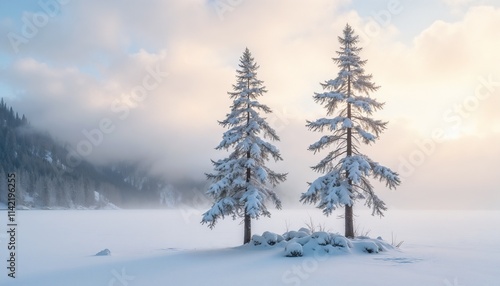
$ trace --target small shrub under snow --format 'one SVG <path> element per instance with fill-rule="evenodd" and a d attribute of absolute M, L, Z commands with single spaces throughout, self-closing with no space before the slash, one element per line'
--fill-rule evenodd
<path fill-rule="evenodd" d="M 353 248 L 353 246 L 351 242 L 345 237 L 340 235 L 333 235 L 330 242 L 332 246 L 336 247 L 349 248 Z"/>
<path fill-rule="evenodd" d="M 257 246 L 261 245 L 266 244 L 265 238 L 259 235 L 253 235 L 251 239 L 251 241 L 253 244 L 253 245 Z"/>
<path fill-rule="evenodd" d="M 380 250 L 377 244 L 372 241 L 366 240 L 368 241 L 358 241 L 357 243 L 358 249 L 362 250 L 363 252 L 370 253 L 379 253 Z M 363 240 L 365 240 L 364 238 Z"/>
<path fill-rule="evenodd" d="M 309 236 L 311 234 L 307 231 L 302 231 L 306 229 L 302 229 L 298 231 L 290 231 L 286 232 L 283 236 L 286 241 L 290 240 L 294 238 L 300 238 Z"/>
<path fill-rule="evenodd" d="M 262 236 L 265 240 L 268 245 L 272 246 L 284 240 L 283 236 L 267 231 L 265 232 L 264 232 Z"/>
<path fill-rule="evenodd" d="M 323 232 L 316 232 L 311 235 L 312 240 L 313 239 L 317 241 L 316 242 L 320 245 L 324 246 L 330 244 L 331 240 L 331 237 L 329 233 Z"/>
<path fill-rule="evenodd" d="M 299 257 L 303 256 L 303 249 L 302 245 L 296 242 L 291 242 L 287 244 L 285 248 L 285 255 L 288 257 Z"/>
<path fill-rule="evenodd" d="M 303 228 L 305 227 L 301 228 L 297 231 L 302 232 L 303 232 L 307 234 L 307 235 L 311 235 L 311 231 L 307 228 Z"/>
<path fill-rule="evenodd" d="M 276 246 L 285 248 L 285 256 L 290 257 L 295 257 L 311 255 L 315 253 L 322 253 L 337 254 L 354 252 L 361 253 L 377 253 L 393 249 L 395 248 L 380 238 L 374 239 L 367 237 L 358 237 L 354 239 L 349 239 L 339 234 L 320 231 L 311 233 L 306 229 L 302 229 L 298 231 L 289 231 L 282 235 L 283 236 L 268 231 L 264 232 L 262 236 L 256 234 L 252 238 L 252 244 L 256 246 L 262 245 L 274 247 Z"/>

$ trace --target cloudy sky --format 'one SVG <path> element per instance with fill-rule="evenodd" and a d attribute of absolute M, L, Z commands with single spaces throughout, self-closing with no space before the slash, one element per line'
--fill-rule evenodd
<path fill-rule="evenodd" d="M 204 172 L 211 172 L 210 160 L 225 157 L 225 153 L 214 150 L 224 130 L 217 123 L 229 111 L 230 101 L 227 94 L 235 80 L 235 73 L 240 55 L 247 46 L 260 66 L 258 75 L 269 91 L 261 101 L 271 107 L 275 113 L 268 118 L 283 140 L 277 143 L 286 162 L 272 164 L 276 170 L 289 173 L 289 180 L 279 188 L 279 193 L 291 206 L 307 188 L 306 182 L 318 177 L 308 168 L 320 160 L 324 154 L 315 155 L 305 149 L 322 135 L 305 129 L 305 122 L 325 115 L 324 109 L 312 101 L 312 93 L 322 91 L 319 82 L 336 77 L 337 68 L 331 60 L 339 46 L 337 39 L 346 23 L 350 23 L 361 38 L 362 58 L 368 59 L 367 70 L 381 88 L 373 96 L 386 103 L 384 110 L 377 113 L 376 117 L 390 122 L 389 127 L 377 143 L 364 149 L 369 156 L 400 173 L 404 183 L 394 192 L 378 186 L 378 194 L 394 209 L 410 208 L 431 209 L 463 208 L 500 209 L 500 183 L 496 180 L 499 170 L 495 162 L 500 158 L 500 52 L 500 4 L 493 0 L 418 0 L 314 0 L 179 0 L 119 1 L 43 0 L 38 1 L 1 1 L 0 9 L 0 96 L 21 113 L 26 114 L 33 125 L 70 144 L 88 159 L 98 163 L 122 160 L 144 160 L 154 173 L 165 175 L 174 185 L 187 181 L 204 181 Z"/>

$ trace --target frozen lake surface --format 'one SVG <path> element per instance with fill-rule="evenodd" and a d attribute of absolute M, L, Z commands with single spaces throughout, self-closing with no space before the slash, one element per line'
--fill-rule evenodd
<path fill-rule="evenodd" d="M 389 210 L 384 218 L 372 217 L 367 211 L 358 211 L 355 224 L 360 232 L 373 237 L 380 236 L 390 243 L 392 234 L 404 242 L 399 250 L 370 254 L 357 253 L 322 257 L 285 258 L 283 248 L 257 248 L 241 247 L 243 229 L 239 221 L 223 220 L 212 230 L 200 224 L 202 211 L 187 208 L 175 210 L 44 211 L 40 210 L 17 211 L 17 244 L 16 279 L 8 278 L 6 266 L 1 268 L 0 285 L 46 286 L 89 285 L 143 286 L 164 285 L 384 285 L 489 286 L 500 285 L 500 211 L 405 211 Z M 334 216 L 326 219 L 318 209 L 272 211 L 272 218 L 264 218 L 254 222 L 254 234 L 270 231 L 281 234 L 288 230 L 297 230 L 312 220 L 315 225 L 322 225 L 329 232 L 343 232 L 343 221 Z M 4 266 L 7 255 L 6 211 L 1 211 L 0 251 Z M 100 251 L 107 248 L 111 251 L 111 256 L 94 256 Z"/>

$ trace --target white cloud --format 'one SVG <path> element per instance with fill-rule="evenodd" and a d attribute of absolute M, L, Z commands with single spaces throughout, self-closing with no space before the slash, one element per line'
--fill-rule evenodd
<path fill-rule="evenodd" d="M 493 7 L 483 6 L 471 8 L 466 14 L 462 21 L 454 23 L 449 23 L 441 21 L 437 21 L 415 39 L 415 44 L 418 54 L 425 56 L 425 63 L 428 69 L 454 74 L 466 72 L 475 72 L 487 70 L 492 71 L 491 63 L 500 57 L 495 48 L 500 44 L 500 39 L 496 37 L 497 31 L 496 27 L 500 24 L 500 10 Z"/>
<path fill-rule="evenodd" d="M 106 136 L 103 144 L 94 148 L 92 156 L 97 160 L 146 158 L 155 162 L 154 170 L 168 176 L 204 180 L 203 173 L 210 171 L 210 158 L 219 158 L 225 155 L 213 150 L 224 132 L 217 124 L 229 110 L 230 101 L 226 93 L 234 82 L 238 59 L 247 45 L 260 65 L 259 76 L 270 91 L 261 100 L 275 110 L 276 117 L 271 118 L 282 137 L 281 148 L 287 164 L 278 164 L 276 168 L 290 173 L 290 181 L 282 188 L 291 191 L 295 199 L 315 176 L 307 167 L 320 159 L 321 155 L 314 155 L 305 150 L 319 135 L 305 130 L 304 120 L 324 116 L 324 110 L 312 100 L 313 92 L 320 91 L 320 82 L 336 76 L 337 68 L 331 60 L 338 48 L 337 38 L 347 21 L 365 36 L 362 57 L 368 59 L 367 70 L 382 87 L 375 97 L 387 102 L 385 109 L 375 116 L 391 121 L 389 129 L 378 144 L 369 148 L 374 158 L 396 169 L 400 158 L 415 148 L 414 141 L 426 136 L 435 128 L 450 127 L 442 118 L 444 112 L 474 93 L 479 76 L 500 78 L 494 63 L 500 62 L 496 48 L 500 45 L 496 30 L 499 25 L 500 10 L 493 7 L 473 7 L 457 22 L 437 21 L 419 34 L 409 46 L 397 41 L 404 29 L 392 22 L 371 31 L 377 24 L 373 19 L 360 17 L 354 10 L 347 10 L 349 1 L 289 1 L 243 1 L 225 14 L 222 20 L 208 1 L 154 1 L 124 4 L 113 1 L 102 1 L 98 3 L 70 2 L 62 13 L 16 56 L 11 57 L 12 63 L 2 74 L 2 82 L 18 92 L 14 105 L 18 110 L 27 114 L 34 124 L 48 129 L 60 138 L 76 144 L 85 139 L 81 130 L 96 128 L 103 117 L 112 119 L 117 129 Z M 496 110 L 499 94 L 498 90 L 464 120 L 488 137 L 486 122 L 498 122 Z M 126 100 L 132 91 L 158 63 L 169 76 L 142 101 Z M 117 98 L 124 101 L 131 110 L 123 121 L 110 107 Z M 433 163 L 430 171 L 450 166 L 447 161 Z M 11 54 L 7 46 L 0 46 L 4 54 Z M 410 183 L 403 189 L 415 191 Z M 5 31 L 7 24 L 1 24 L 0 30 Z M 404 17 L 404 10 L 397 17 Z"/>

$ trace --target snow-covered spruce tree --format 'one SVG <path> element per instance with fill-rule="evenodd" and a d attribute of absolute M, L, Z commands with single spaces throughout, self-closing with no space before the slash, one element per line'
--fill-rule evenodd
<path fill-rule="evenodd" d="M 266 162 L 272 157 L 275 161 L 282 160 L 279 150 L 265 139 L 279 141 L 279 137 L 260 113 L 268 114 L 272 112 L 270 108 L 258 102 L 257 98 L 267 92 L 262 81 L 257 79 L 257 72 L 258 66 L 247 47 L 240 60 L 239 68 L 237 72 L 237 83 L 233 87 L 233 92 L 228 92 L 233 102 L 230 113 L 219 124 L 225 128 L 230 128 L 223 134 L 223 138 L 216 150 L 232 150 L 227 158 L 212 162 L 214 166 L 214 172 L 206 175 L 212 183 L 206 193 L 215 200 L 211 208 L 203 214 L 202 224 L 207 223 L 212 229 L 218 220 L 227 216 L 244 218 L 244 244 L 249 242 L 251 238 L 251 219 L 255 219 L 261 216 L 271 216 L 265 204 L 266 200 L 271 200 L 277 208 L 281 209 L 281 202 L 272 188 L 286 180 L 286 174 L 277 173 L 265 166 Z"/>
<path fill-rule="evenodd" d="M 313 95 L 314 100 L 325 107 L 330 118 L 321 118 L 315 121 L 307 121 L 307 127 L 313 131 L 327 131 L 329 135 L 324 135 L 320 140 L 309 146 L 309 150 L 315 153 L 332 146 L 332 150 L 317 165 L 312 167 L 314 171 L 324 174 L 311 183 L 307 192 L 303 193 L 300 200 L 304 203 L 317 203 L 317 207 L 323 209 L 324 215 L 329 215 L 338 207 L 345 206 L 345 236 L 350 238 L 354 237 L 353 217 L 353 206 L 356 200 L 365 199 L 365 204 L 373 210 L 372 215 L 376 214 L 382 216 L 386 208 L 385 204 L 374 192 L 373 187 L 368 178 L 373 177 L 382 181 L 391 189 L 400 184 L 400 180 L 397 173 L 379 164 L 360 152 L 359 147 L 360 143 L 369 144 L 375 142 L 381 132 L 386 129 L 387 122 L 375 120 L 370 117 L 374 111 L 381 109 L 384 104 L 378 102 L 368 95 L 380 88 L 372 82 L 372 75 L 365 73 L 364 66 L 367 60 L 360 60 L 359 53 L 363 49 L 357 46 L 359 38 L 348 24 L 343 31 L 343 37 L 338 37 L 341 47 L 334 61 L 340 69 L 336 78 L 321 84 L 324 92 Z"/>

